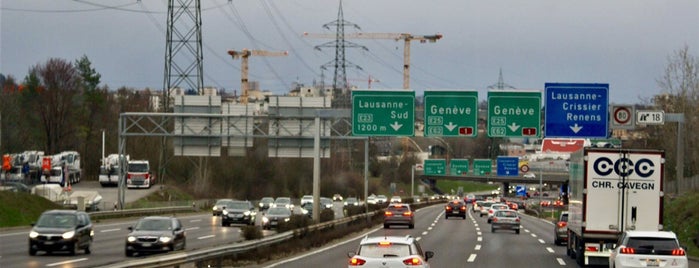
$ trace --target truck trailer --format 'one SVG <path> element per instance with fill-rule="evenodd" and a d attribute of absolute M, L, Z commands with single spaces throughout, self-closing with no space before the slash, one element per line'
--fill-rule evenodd
<path fill-rule="evenodd" d="M 591 265 L 608 265 L 609 257 L 620 235 L 626 230 L 653 231 L 663 230 L 663 206 L 664 152 L 659 150 L 649 150 L 584 147 L 571 155 L 569 167 L 569 210 L 567 255 L 575 259 L 580 266 Z"/>

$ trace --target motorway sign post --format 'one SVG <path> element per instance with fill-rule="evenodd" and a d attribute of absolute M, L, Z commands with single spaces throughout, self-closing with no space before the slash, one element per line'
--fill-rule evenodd
<path fill-rule="evenodd" d="M 559 83 L 545 83 L 545 137 L 586 138 L 606 138 L 608 135 L 608 128 L 609 84 Z"/>
<path fill-rule="evenodd" d="M 518 176 L 519 172 L 519 157 L 501 156 L 497 156 L 497 176 Z"/>
<path fill-rule="evenodd" d="M 424 175 L 446 175 L 446 160 L 444 159 L 425 159 L 423 165 L 424 163 Z"/>
<path fill-rule="evenodd" d="M 541 132 L 541 92 L 537 90 L 496 90 L 488 92 L 488 123 L 487 125 L 489 137 L 539 137 Z"/>
<path fill-rule="evenodd" d="M 467 137 L 475 137 L 477 134 L 477 128 L 478 120 L 477 113 L 478 95 L 477 91 L 458 91 L 436 90 L 427 90 L 424 94 L 424 116 L 425 120 L 424 137 L 432 136 Z"/>
<path fill-rule="evenodd" d="M 489 159 L 474 159 L 474 175 L 478 175 L 482 176 L 490 174 L 492 171 L 492 161 Z"/>
<path fill-rule="evenodd" d="M 449 164 L 450 166 L 450 175 L 464 175 L 468 173 L 469 169 L 469 160 L 467 159 L 451 159 Z"/>
<path fill-rule="evenodd" d="M 357 136 L 414 136 L 414 126 L 415 92 L 407 90 L 352 90 L 352 97 L 353 106 L 352 113 L 352 135 Z"/>

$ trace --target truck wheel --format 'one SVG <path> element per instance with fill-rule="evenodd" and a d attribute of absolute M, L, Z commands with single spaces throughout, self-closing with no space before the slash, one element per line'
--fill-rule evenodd
<path fill-rule="evenodd" d="M 582 245 L 576 245 L 576 249 L 575 254 L 577 264 L 581 267 L 584 267 L 584 251 L 582 247 Z"/>

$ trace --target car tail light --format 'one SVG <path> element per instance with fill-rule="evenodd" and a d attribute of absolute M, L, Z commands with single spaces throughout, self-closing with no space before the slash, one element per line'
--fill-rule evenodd
<path fill-rule="evenodd" d="M 567 222 L 563 221 L 559 221 L 557 224 L 558 229 L 559 228 L 562 228 L 567 226 Z"/>
<path fill-rule="evenodd" d="M 491 221 L 494 223 L 498 221 L 498 220 L 495 216 Z"/>
<path fill-rule="evenodd" d="M 130 179 L 132 176 L 132 174 L 127 174 L 127 178 Z"/>
<path fill-rule="evenodd" d="M 465 211 L 466 210 L 466 206 L 461 206 L 460 210 Z"/>
<path fill-rule="evenodd" d="M 634 248 L 624 247 L 622 247 L 620 251 L 621 254 L 635 254 L 635 252 Z"/>
<path fill-rule="evenodd" d="M 450 206 L 446 206 L 445 209 L 447 210 L 451 210 L 452 208 Z"/>
<path fill-rule="evenodd" d="M 355 257 L 354 257 L 349 260 L 349 266 L 361 266 L 365 264 L 366 262 L 365 260 Z"/>
<path fill-rule="evenodd" d="M 394 214 L 390 211 L 386 211 L 385 214 L 385 216 L 391 216 Z"/>
<path fill-rule="evenodd" d="M 516 218 L 515 220 L 516 222 L 520 222 L 520 218 Z"/>
<path fill-rule="evenodd" d="M 494 210 L 493 209 L 489 209 L 488 212 L 492 214 L 493 212 L 494 214 Z"/>
<path fill-rule="evenodd" d="M 416 265 L 422 265 L 422 261 L 418 258 L 414 258 L 416 257 L 412 258 L 406 259 L 403 261 L 404 264 L 409 266 Z"/>
<path fill-rule="evenodd" d="M 379 241 L 379 246 L 384 246 L 382 247 L 389 246 L 391 245 L 391 242 L 387 241 L 381 241 L 380 243 Z"/>
<path fill-rule="evenodd" d="M 403 215 L 404 216 L 412 216 L 412 212 L 410 211 L 406 211 L 408 212 L 404 212 Z"/>
<path fill-rule="evenodd" d="M 680 248 L 676 249 L 673 249 L 672 251 L 672 255 L 675 256 L 685 256 L 686 253 L 684 249 Z"/>
<path fill-rule="evenodd" d="M 587 246 L 586 249 L 586 251 L 595 252 L 599 251 L 598 250 L 598 247 L 594 246 Z"/>

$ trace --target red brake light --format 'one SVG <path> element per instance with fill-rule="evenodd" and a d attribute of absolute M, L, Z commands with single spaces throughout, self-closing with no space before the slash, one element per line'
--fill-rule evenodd
<path fill-rule="evenodd" d="M 498 221 L 497 217 L 492 217 L 494 218 L 490 221 L 494 222 L 497 222 Z"/>
<path fill-rule="evenodd" d="M 447 210 L 451 210 L 452 208 L 450 206 L 446 206 L 445 209 Z"/>
<path fill-rule="evenodd" d="M 489 213 L 494 213 L 493 209 L 489 209 Z"/>
<path fill-rule="evenodd" d="M 684 256 L 686 253 L 684 249 L 680 248 L 676 249 L 673 249 L 672 251 L 672 255 L 677 256 Z"/>
<path fill-rule="evenodd" d="M 127 178 L 130 179 L 132 175 L 131 174 L 127 174 Z"/>
<path fill-rule="evenodd" d="M 634 248 L 622 247 L 620 251 L 621 254 L 635 254 L 635 252 Z M 674 254 L 674 251 L 673 252 Z"/>
<path fill-rule="evenodd" d="M 394 214 L 392 212 L 388 211 L 386 211 L 385 214 L 385 216 L 391 216 Z"/>
<path fill-rule="evenodd" d="M 365 260 L 355 257 L 354 257 L 349 260 L 349 266 L 360 266 L 365 264 L 366 262 Z"/>
<path fill-rule="evenodd" d="M 597 252 L 598 250 L 598 248 L 594 246 L 588 246 L 587 248 L 586 246 L 586 251 Z"/>
<path fill-rule="evenodd" d="M 403 215 L 404 216 L 412 216 L 412 212 L 410 211 L 406 211 L 408 212 L 404 212 Z"/>
<path fill-rule="evenodd" d="M 520 218 L 519 217 L 515 219 L 516 222 L 520 222 Z"/>
<path fill-rule="evenodd" d="M 460 210 L 466 210 L 466 206 L 461 206 Z"/>
<path fill-rule="evenodd" d="M 562 228 L 567 226 L 567 222 L 561 221 L 560 220 L 557 224 L 558 229 L 559 228 Z"/>
<path fill-rule="evenodd" d="M 408 266 L 415 265 L 422 265 L 422 261 L 418 258 L 408 258 L 410 259 L 406 259 L 402 262 L 406 265 L 410 265 Z"/>
<path fill-rule="evenodd" d="M 381 241 L 380 243 L 379 241 L 379 246 L 390 246 L 391 244 L 391 242 L 387 241 Z"/>

